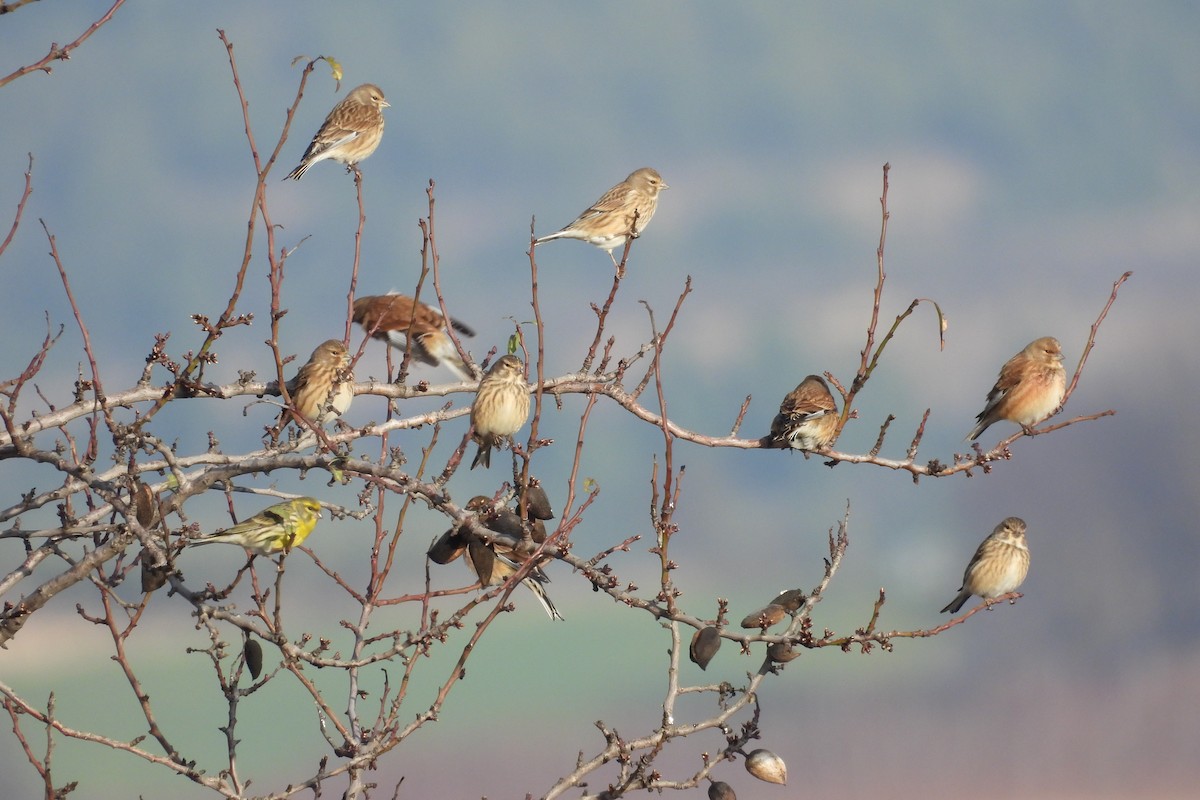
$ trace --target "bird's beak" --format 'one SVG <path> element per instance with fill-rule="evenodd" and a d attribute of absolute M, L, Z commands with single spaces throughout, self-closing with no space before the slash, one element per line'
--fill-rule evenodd
<path fill-rule="evenodd" d="M 385 108 L 390 107 L 390 103 L 385 100 L 381 100 L 380 103 L 381 104 L 381 108 Z"/>

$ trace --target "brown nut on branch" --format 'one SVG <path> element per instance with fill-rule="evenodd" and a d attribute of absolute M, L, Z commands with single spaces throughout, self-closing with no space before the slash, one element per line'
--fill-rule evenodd
<path fill-rule="evenodd" d="M 531 478 L 527 487 L 523 490 L 518 489 L 518 496 L 524 496 L 527 512 L 529 519 L 546 520 L 551 520 L 555 518 L 548 496 L 538 480 Z"/>
<path fill-rule="evenodd" d="M 461 534 L 459 528 L 450 528 L 427 551 L 428 557 L 435 563 L 444 565 L 452 562 L 461 556 L 467 545 L 466 540 Z"/>
<path fill-rule="evenodd" d="M 243 655 L 248 670 L 253 679 L 257 679 L 261 673 L 263 658 L 263 653 L 261 645 L 254 639 L 247 639 L 244 646 Z"/>
<path fill-rule="evenodd" d="M 772 752 L 764 749 L 757 749 L 748 754 L 745 761 L 745 767 L 751 775 L 761 780 L 782 785 L 786 784 L 787 772 L 785 763 L 781 758 Z"/>
<path fill-rule="evenodd" d="M 143 549 L 140 556 L 141 591 L 146 594 L 153 592 L 165 584 L 171 571 L 169 564 L 153 565 L 149 561 L 153 557 L 149 550 Z"/>
<path fill-rule="evenodd" d="M 158 499 L 148 485 L 139 483 L 134 495 L 136 519 L 141 526 L 148 529 L 159 517 Z"/>
<path fill-rule="evenodd" d="M 807 598 L 801 590 L 797 589 L 783 591 L 777 597 L 770 601 L 772 604 L 780 606 L 789 612 L 795 612 L 804 604 Z"/>
<path fill-rule="evenodd" d="M 741 627 L 747 629 L 760 628 L 764 630 L 778 623 L 788 616 L 788 611 L 783 607 L 775 604 L 771 604 L 745 617 L 741 622 Z"/>
<path fill-rule="evenodd" d="M 718 651 L 721 645 L 721 638 L 717 629 L 711 625 L 696 631 L 691 640 L 688 657 L 704 671 L 708 664 Z"/>
<path fill-rule="evenodd" d="M 709 800 L 737 800 L 735 793 L 730 785 L 721 781 L 713 781 L 708 788 L 708 794 Z"/>
<path fill-rule="evenodd" d="M 772 661 L 778 663 L 786 663 L 798 657 L 802 652 L 797 650 L 791 642 L 776 642 L 769 646 L 767 652 L 768 658 Z"/>

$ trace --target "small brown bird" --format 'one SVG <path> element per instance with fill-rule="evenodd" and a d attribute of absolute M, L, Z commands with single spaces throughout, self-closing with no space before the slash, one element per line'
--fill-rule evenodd
<path fill-rule="evenodd" d="M 1066 388 L 1066 375 L 1062 362 L 1063 356 L 1059 342 L 1054 337 L 1042 337 L 1032 342 L 1005 363 L 994 386 L 988 395 L 986 405 L 977 417 L 978 423 L 965 438 L 969 441 L 977 439 L 990 425 L 1002 420 L 1014 422 L 1028 433 L 1031 427 L 1051 416 L 1062 403 Z"/>
<path fill-rule="evenodd" d="M 529 417 L 530 403 L 528 386 L 525 380 L 523 363 L 517 356 L 509 354 L 498 359 L 481 381 L 471 413 L 474 440 L 480 447 L 471 465 L 471 469 L 482 463 L 485 468 L 490 468 L 490 452 L 523 426 Z"/>
<path fill-rule="evenodd" d="M 347 172 L 373 153 L 380 143 L 384 128 L 382 109 L 390 106 L 379 87 L 372 84 L 362 84 L 349 92 L 330 112 L 310 143 L 299 164 L 286 178 L 299 180 L 312 165 L 326 159 L 332 159 L 347 166 Z"/>
<path fill-rule="evenodd" d="M 510 577 L 528 560 L 530 554 L 515 546 L 508 546 L 497 541 L 485 542 L 475 534 L 468 534 L 468 545 L 465 553 L 467 565 L 478 578 L 483 587 L 500 585 Z M 540 566 L 535 566 L 521 582 L 532 591 L 552 620 L 563 620 L 544 588 L 549 579 Z M 476 512 L 484 526 L 499 533 L 503 532 L 492 527 L 491 518 L 495 511 L 491 500 L 484 496 L 476 496 L 465 507 Z"/>
<path fill-rule="evenodd" d="M 615 266 L 617 263 L 612 250 L 624 246 L 632 228 L 634 238 L 640 235 L 656 212 L 659 193 L 669 187 L 654 168 L 644 167 L 633 172 L 622 182 L 614 186 L 570 224 L 557 232 L 537 239 L 535 245 L 561 238 L 576 239 L 587 242 L 608 252 Z M 634 215 L 636 211 L 637 217 L 635 226 Z"/>
<path fill-rule="evenodd" d="M 440 312 L 403 294 L 393 293 L 384 295 L 359 297 L 354 301 L 353 320 L 372 336 L 390 344 L 403 352 L 409 349 L 409 332 L 413 343 L 411 350 L 413 357 L 425 364 L 436 366 L 443 362 L 466 381 L 476 380 L 471 367 L 464 362 L 447 333 L 447 320 Z M 470 327 L 452 317 L 448 323 L 464 336 L 472 337 L 476 334 Z"/>
<path fill-rule="evenodd" d="M 292 406 L 283 410 L 277 428 L 281 431 L 291 421 L 295 420 L 296 410 L 314 425 L 320 426 L 345 413 L 354 398 L 353 375 L 348 368 L 351 358 L 348 349 L 340 340 L 330 339 L 319 345 L 288 386 Z"/>
<path fill-rule="evenodd" d="M 772 447 L 810 451 L 824 449 L 833 439 L 838 421 L 837 405 L 826 383 L 819 375 L 808 375 L 796 388 L 785 397 L 771 425 L 770 438 Z"/>
<path fill-rule="evenodd" d="M 996 526 L 992 533 L 980 544 L 965 571 L 959 594 L 941 612 L 957 613 L 972 595 L 978 595 L 987 601 L 1016 590 L 1026 577 L 1031 557 L 1026 542 L 1026 523 L 1018 517 L 1009 517 Z"/>

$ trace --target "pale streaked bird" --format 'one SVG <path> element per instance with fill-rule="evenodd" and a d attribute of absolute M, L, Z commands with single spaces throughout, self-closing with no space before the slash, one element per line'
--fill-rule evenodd
<path fill-rule="evenodd" d="M 319 501 L 311 497 L 302 497 L 270 506 L 252 517 L 224 531 L 187 543 L 192 546 L 220 543 L 238 545 L 259 555 L 268 555 L 288 551 L 302 544 L 313 530 L 321 516 L 321 507 Z"/>
<path fill-rule="evenodd" d="M 771 425 L 770 434 L 771 446 L 806 451 L 820 450 L 832 442 L 839 418 L 835 401 L 824 379 L 817 375 L 808 375 L 796 388 L 785 397 Z"/>
<path fill-rule="evenodd" d="M 1042 337 L 1032 342 L 1005 363 L 994 386 L 988 395 L 986 405 L 977 417 L 978 423 L 966 436 L 966 440 L 974 441 L 991 425 L 1001 420 L 1017 423 L 1028 433 L 1033 426 L 1051 416 L 1062 403 L 1066 388 L 1066 374 L 1062 362 L 1063 356 L 1059 342 L 1054 337 Z"/>
<path fill-rule="evenodd" d="M 402 351 L 410 351 L 413 357 L 425 364 L 436 366 L 443 362 L 464 380 L 473 381 L 476 376 L 460 356 L 453 342 L 447 332 L 447 320 L 439 311 L 406 295 L 393 293 L 384 295 L 359 297 L 354 301 L 353 320 L 372 336 L 388 343 Z M 454 329 L 465 336 L 471 337 L 476 334 L 470 327 L 458 320 L 452 318 L 448 321 Z"/>
<path fill-rule="evenodd" d="M 351 91 L 335 105 L 313 138 L 297 167 L 284 178 L 300 179 L 311 166 L 323 160 L 330 159 L 346 165 L 348 171 L 373 153 L 380 143 L 384 128 L 382 109 L 390 106 L 379 87 L 372 84 L 362 84 Z"/>
<path fill-rule="evenodd" d="M 965 571 L 959 594 L 940 611 L 957 613 L 972 595 L 977 595 L 987 601 L 1014 591 L 1021 585 L 1028 572 L 1030 556 L 1026 541 L 1026 523 L 1018 517 L 1009 517 L 996 526 L 992 533 L 980 544 Z"/>
<path fill-rule="evenodd" d="M 476 575 L 483 587 L 503 584 L 511 576 L 528 560 L 530 554 L 521 552 L 519 547 L 507 545 L 496 540 L 485 542 L 476 534 L 468 533 L 469 540 L 465 552 L 465 560 L 469 569 Z M 551 580 L 539 566 L 535 566 L 521 582 L 533 593 L 552 620 L 564 620 L 549 597 L 543 585 Z M 466 508 L 477 513 L 482 524 L 489 529 L 501 533 L 488 523 L 495 512 L 492 501 L 484 496 L 477 496 L 467 503 Z"/>
<path fill-rule="evenodd" d="M 490 454 L 492 449 L 498 447 L 521 428 L 527 420 L 530 412 L 530 400 L 522 361 L 514 355 L 509 354 L 498 359 L 481 381 L 470 415 L 473 429 L 473 438 L 479 447 L 470 469 L 482 464 L 486 468 L 490 468 Z"/>
<path fill-rule="evenodd" d="M 343 414 L 349 407 L 354 397 L 352 373 L 348 369 L 351 357 L 347 348 L 340 340 L 330 339 L 319 345 L 288 386 L 293 408 L 315 425 L 320 426 Z M 277 426 L 279 431 L 296 418 L 292 408 L 285 408 Z"/>
<path fill-rule="evenodd" d="M 612 250 L 624 246 L 632 229 L 634 238 L 640 236 L 656 211 L 659 193 L 669 187 L 654 168 L 644 167 L 633 172 L 625 180 L 609 189 L 601 198 L 560 231 L 538 238 L 535 245 L 564 237 L 587 242 L 607 252 L 615 265 L 618 264 Z"/>

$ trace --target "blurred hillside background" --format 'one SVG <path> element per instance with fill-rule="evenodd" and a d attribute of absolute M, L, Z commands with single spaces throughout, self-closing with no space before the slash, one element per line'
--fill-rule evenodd
<path fill-rule="evenodd" d="M 34 190 L 21 228 L 3 259 L 0 377 L 17 376 L 44 336 L 45 315 L 68 330 L 36 382 L 54 403 L 68 404 L 83 350 L 38 218 L 55 233 L 109 390 L 133 384 L 159 331 L 177 356 L 202 341 L 189 316 L 223 309 L 242 253 L 255 176 L 219 28 L 232 39 L 260 153 L 270 153 L 301 74 L 294 57 L 335 56 L 346 70 L 340 93 L 319 64 L 267 190 L 281 246 L 303 245 L 288 259 L 282 344 L 302 359 L 323 339 L 342 336 L 357 214 L 353 183 L 337 164 L 319 164 L 299 183 L 281 182 L 334 102 L 359 82 L 377 82 L 391 102 L 383 144 L 363 166 L 367 215 L 358 292 L 411 291 L 417 277 L 426 181 L 435 180 L 443 286 L 451 312 L 477 328 L 476 359 L 531 316 L 527 251 L 531 217 L 540 235 L 557 229 L 634 168 L 653 165 L 670 185 L 646 234 L 635 243 L 612 327 L 623 355 L 650 337 L 643 298 L 663 323 L 689 274 L 694 281 L 664 362 L 669 415 L 681 426 L 723 436 L 747 393 L 754 396 L 741 436 L 764 434 L 782 396 L 811 371 L 852 378 L 870 312 L 883 162 L 892 163 L 884 327 L 916 296 L 937 299 L 950 321 L 944 353 L 928 306 L 903 325 L 837 448 L 867 452 L 886 414 L 897 415 L 882 455 L 900 458 L 926 406 L 933 408 L 920 456 L 950 461 L 1004 361 L 1037 336 L 1058 336 L 1072 371 L 1115 278 L 1131 270 L 1065 416 L 1116 409 L 1117 415 L 1018 443 L 992 474 L 921 481 L 871 466 L 824 466 L 794 453 L 676 447 L 687 469 L 673 552 L 687 608 L 708 617 L 726 596 L 736 621 L 780 589 L 816 585 L 829 529 L 851 504 L 849 556 L 814 620 L 845 633 L 866 622 L 880 586 L 888 592 L 881 628 L 932 627 L 980 539 L 1009 514 L 1027 519 L 1033 562 L 1024 597 L 927 642 L 897 641 L 894 653 L 808 652 L 762 692 L 764 745 L 788 761 L 789 789 L 753 783 L 736 763 L 717 771 L 742 797 L 1184 798 L 1196 791 L 1200 734 L 1200 426 L 1195 422 L 1200 244 L 1200 6 L 1182 2 L 954 3 L 320 3 L 302 2 L 130 4 L 50 75 L 30 74 L 0 90 L 0 227 L 8 228 L 32 151 Z M 380 765 L 380 784 L 406 776 L 402 797 L 534 796 L 601 744 L 594 719 L 634 736 L 658 723 L 668 636 L 645 617 L 615 606 L 559 565 L 551 565 L 552 594 L 568 623 L 551 625 L 527 596 L 491 633 L 444 713 Z M 0 657 L 3 681 L 39 699 L 54 688 L 64 723 L 131 738 L 143 731 L 103 636 L 89 632 L 64 596 L 19 635 Z M 583 556 L 635 533 L 649 535 L 650 469 L 662 436 L 610 403 L 599 404 L 580 475 L 600 482 L 601 496 L 573 538 Z M 178 597 L 153 602 L 138 646 L 153 698 L 187 720 L 179 738 L 220 770 L 222 702 L 209 668 L 184 648 L 205 645 Z M 613 268 L 601 250 L 559 241 L 537 251 L 550 376 L 576 370 L 594 330 L 589 304 L 607 296 Z M 190 784 L 106 749 L 62 744 L 58 769 L 87 778 L 81 798 L 207 797 Z M 109 4 L 41 2 L 0 18 L 0 72 L 6 73 L 77 37 Z M 269 689 L 243 702 L 243 720 L 267 759 L 284 725 L 312 733 L 276 775 L 257 775 L 261 792 L 307 773 L 323 751 L 311 703 L 290 704 Z M 255 448 L 270 407 L 197 401 L 158 421 L 183 451 L 203 449 L 211 429 L 230 453 Z M 222 337 L 213 381 L 271 369 L 262 232 L 243 305 L 257 324 Z M 534 469 L 560 505 L 583 399 L 573 395 L 541 422 L 557 445 L 539 453 Z M 310 543 L 355 578 L 370 525 L 326 522 Z M 724 648 L 705 674 L 687 663 L 684 680 L 738 682 L 760 662 Z M 40 791 L 15 740 L 2 738 L 0 768 L 15 798 Z M 655 565 L 644 540 L 612 564 L 649 593 Z M 505 469 L 456 475 L 449 488 L 458 502 L 497 488 Z M 229 575 L 241 553 L 188 554 L 189 579 Z M 443 521 L 432 513 L 409 521 L 412 575 Z M 51 476 L 0 463 L 9 501 Z M 354 425 L 384 417 L 383 400 L 361 396 L 347 418 Z M 369 346 L 357 378 L 384 377 L 383 348 Z M 354 488 L 328 489 L 314 476 L 307 490 L 352 505 Z M 467 427 L 462 420 L 438 444 L 443 460 Z M 21 558 L 19 545 L 0 541 L 5 573 Z M 684 742 L 676 767 L 691 772 L 698 746 Z M 398 439 L 414 460 L 430 433 Z M 450 373 L 419 368 L 415 377 L 443 383 Z M 984 434 L 985 447 L 1012 431 L 1005 423 Z M 453 564 L 444 585 L 468 578 Z M 224 500 L 211 498 L 214 527 Z"/>

